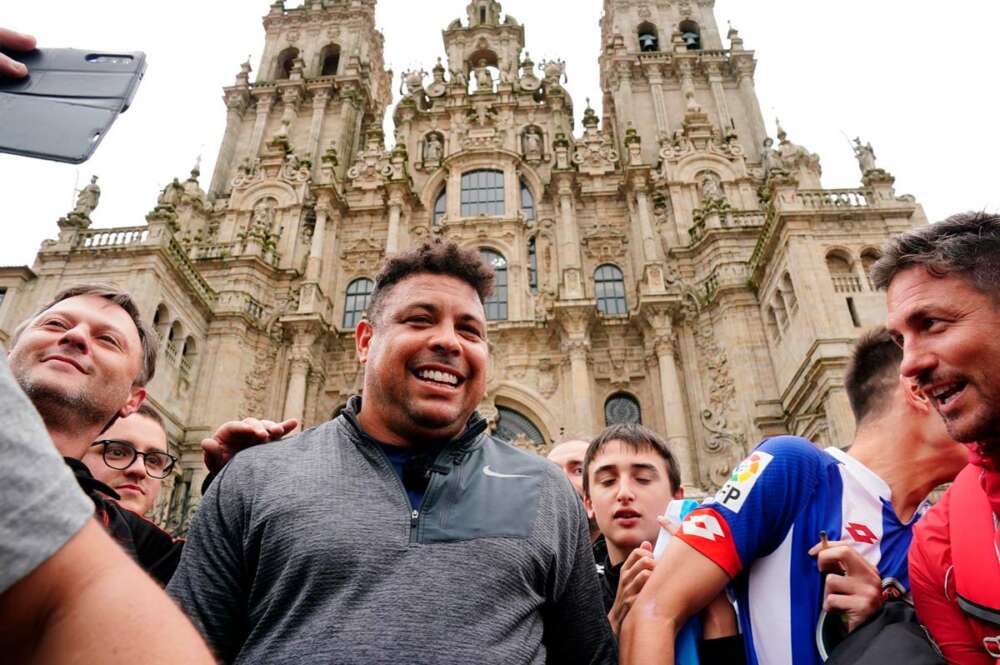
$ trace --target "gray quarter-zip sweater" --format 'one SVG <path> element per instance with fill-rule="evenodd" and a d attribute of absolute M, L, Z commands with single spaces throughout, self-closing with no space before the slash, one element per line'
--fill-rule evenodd
<path fill-rule="evenodd" d="M 582 504 L 558 466 L 487 436 L 483 419 L 474 417 L 463 435 L 442 449 L 419 512 L 412 511 L 401 481 L 377 443 L 361 431 L 355 418 L 361 402 L 356 397 L 341 417 L 291 439 L 243 451 L 219 474 L 200 505 L 177 571 L 168 587 L 223 661 L 244 663 L 465 664 L 616 663 L 616 646 L 604 612 Z"/>

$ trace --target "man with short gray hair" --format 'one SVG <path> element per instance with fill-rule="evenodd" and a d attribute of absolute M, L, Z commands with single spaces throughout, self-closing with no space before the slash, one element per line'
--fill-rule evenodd
<path fill-rule="evenodd" d="M 996 550 L 1000 506 L 1000 344 L 1000 216 L 983 213 L 965 213 L 893 238 L 871 272 L 874 285 L 887 290 L 888 328 L 904 352 L 900 372 L 917 383 L 942 418 L 952 438 L 970 447 L 970 463 L 937 505 L 917 525 L 909 558 L 911 585 L 917 610 L 948 661 L 956 663 L 994 663 L 1000 656 L 1000 574 Z"/>

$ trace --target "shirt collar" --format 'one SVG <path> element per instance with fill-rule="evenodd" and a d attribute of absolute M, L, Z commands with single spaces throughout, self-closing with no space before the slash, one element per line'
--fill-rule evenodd
<path fill-rule="evenodd" d="M 858 480 L 861 484 L 870 494 L 879 497 L 891 503 L 891 490 L 885 481 L 859 461 L 844 451 L 834 447 L 829 447 L 825 451 L 846 467 L 853 477 Z"/>

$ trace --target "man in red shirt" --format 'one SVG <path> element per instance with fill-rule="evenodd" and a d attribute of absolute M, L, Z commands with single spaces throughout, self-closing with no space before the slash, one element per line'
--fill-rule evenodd
<path fill-rule="evenodd" d="M 887 289 L 888 327 L 904 352 L 900 373 L 916 381 L 943 419 L 952 438 L 970 447 L 970 463 L 939 503 L 917 524 L 909 556 L 911 588 L 918 613 L 950 664 L 972 665 L 1000 663 L 1000 542 L 997 529 L 1000 512 L 1000 278 L 1000 216 L 969 212 L 904 234 L 892 240 L 871 272 L 876 287 Z"/>

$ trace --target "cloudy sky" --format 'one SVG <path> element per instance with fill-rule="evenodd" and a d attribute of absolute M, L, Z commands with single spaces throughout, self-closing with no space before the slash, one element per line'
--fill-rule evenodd
<path fill-rule="evenodd" d="M 760 60 L 756 86 L 770 128 L 778 115 L 792 139 L 821 155 L 826 187 L 858 187 L 859 175 L 846 138 L 858 135 L 873 143 L 881 165 L 897 176 L 897 192 L 917 195 L 933 221 L 963 209 L 1000 209 L 996 156 L 1000 149 L 996 111 L 1000 97 L 994 47 L 996 26 L 1000 24 L 1000 2 L 979 0 L 952 0 L 944 14 L 939 3 L 904 0 L 841 0 L 835 3 L 798 0 L 717 0 L 716 13 L 722 30 L 731 21 Z M 0 265 L 30 265 L 42 239 L 56 236 L 56 219 L 73 207 L 75 189 L 97 173 L 104 192 L 93 222 L 100 227 L 139 225 L 155 203 L 158 191 L 175 176 L 186 178 L 199 153 L 203 155 L 203 185 L 206 189 L 224 127 L 221 87 L 230 84 L 248 53 L 255 68 L 263 45 L 262 19 L 270 0 L 173 0 L 166 2 L 47 0 L 43 2 L 7 2 L 0 19 L 1 25 L 35 34 L 43 47 L 146 51 L 150 66 L 131 110 L 120 118 L 92 160 L 79 167 L 0 155 L 0 220 L 6 235 L 0 246 Z M 565 59 L 579 123 L 586 96 L 599 103 L 598 72 L 600 0 L 506 0 L 503 7 L 526 26 L 528 49 L 536 62 L 548 57 Z M 378 21 L 386 36 L 387 60 L 397 74 L 410 67 L 430 68 L 443 51 L 439 31 L 464 12 L 466 0 L 379 0 Z"/>

